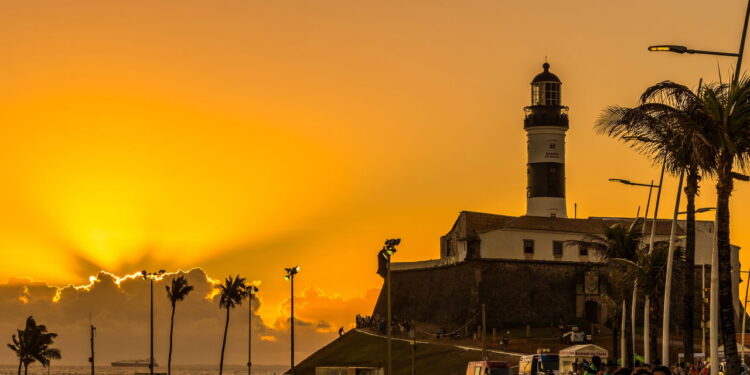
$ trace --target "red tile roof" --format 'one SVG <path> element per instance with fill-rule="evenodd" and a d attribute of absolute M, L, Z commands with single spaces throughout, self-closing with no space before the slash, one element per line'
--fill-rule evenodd
<path fill-rule="evenodd" d="M 579 219 L 524 216 L 517 217 L 467 211 L 462 211 L 459 218 L 464 217 L 466 224 L 464 235 L 474 232 L 481 233 L 499 229 L 520 230 L 534 230 L 592 234 L 601 234 L 606 227 L 620 223 L 628 225 L 633 224 L 634 218 L 593 218 Z M 671 219 L 661 219 L 656 221 L 656 235 L 669 235 L 671 230 Z M 653 220 L 648 220 L 645 234 L 650 235 Z M 678 224 L 676 234 L 681 235 L 685 233 Z"/>

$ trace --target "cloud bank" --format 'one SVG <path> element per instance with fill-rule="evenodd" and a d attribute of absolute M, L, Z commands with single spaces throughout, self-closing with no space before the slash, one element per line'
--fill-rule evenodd
<path fill-rule="evenodd" d="M 32 315 L 52 331 L 58 333 L 57 345 L 64 353 L 60 364 L 85 364 L 89 355 L 88 327 L 90 318 L 96 328 L 96 359 L 98 365 L 106 365 L 115 360 L 148 358 L 149 346 L 149 283 L 135 274 L 122 277 L 100 271 L 87 285 L 58 287 L 25 279 L 11 279 L 0 287 L 0 308 L 5 318 L 0 323 L 0 335 L 6 334 L 8 341 L 15 329 L 21 327 L 26 316 Z M 169 273 L 154 282 L 155 338 L 155 360 L 162 366 L 166 366 L 167 359 L 169 323 L 171 308 L 165 289 L 174 277 L 184 274 L 195 290 L 183 301 L 178 304 L 176 309 L 173 360 L 175 364 L 218 364 L 226 311 L 219 309 L 213 286 L 219 281 L 207 276 L 203 270 L 196 268 L 191 270 Z M 296 358 L 300 360 L 335 337 L 339 327 L 351 328 L 354 314 L 369 312 L 377 296 L 377 289 L 370 290 L 362 297 L 347 300 L 337 296 L 329 296 L 319 288 L 309 288 L 295 298 L 296 340 Z M 262 291 L 253 302 L 252 310 L 253 362 L 259 364 L 283 364 L 289 361 L 289 300 L 284 300 L 279 306 L 279 319 L 266 323 L 256 312 L 263 302 Z M 226 364 L 243 364 L 247 363 L 248 307 L 246 303 L 231 312 Z M 0 350 L 0 363 L 13 363 L 16 359 L 10 350 Z"/>

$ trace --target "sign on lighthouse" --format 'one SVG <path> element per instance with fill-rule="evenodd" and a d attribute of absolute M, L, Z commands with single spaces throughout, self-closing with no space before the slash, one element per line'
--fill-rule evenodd
<path fill-rule="evenodd" d="M 531 105 L 524 108 L 526 113 L 524 125 L 527 135 L 527 152 L 528 156 L 527 171 L 527 216 L 567 217 L 565 194 L 565 135 L 568 128 L 568 107 L 561 106 L 561 81 L 557 76 L 549 71 L 550 66 L 546 61 L 543 65 L 544 71 L 536 76 L 531 83 Z"/>

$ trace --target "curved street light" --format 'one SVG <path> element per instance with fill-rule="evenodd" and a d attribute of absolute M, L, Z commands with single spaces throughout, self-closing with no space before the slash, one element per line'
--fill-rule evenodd
<path fill-rule="evenodd" d="M 686 53 L 691 54 L 698 54 L 713 55 L 724 56 L 736 57 L 740 56 L 736 53 L 732 53 L 712 51 L 698 50 L 691 49 L 685 46 L 675 45 L 656 45 L 652 46 L 648 46 L 648 50 L 654 52 L 670 52 L 682 54 Z"/>

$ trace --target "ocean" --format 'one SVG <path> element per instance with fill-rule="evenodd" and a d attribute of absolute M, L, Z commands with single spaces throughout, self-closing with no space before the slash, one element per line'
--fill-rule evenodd
<path fill-rule="evenodd" d="M 91 370 L 90 366 L 68 366 L 62 365 L 56 366 L 53 364 L 49 370 L 36 364 L 29 366 L 28 375 L 91 375 Z M 172 368 L 173 375 L 218 375 L 218 365 L 174 365 Z M 148 367 L 139 368 L 127 367 L 95 366 L 95 375 L 135 375 L 135 373 L 148 373 Z M 253 375 L 280 375 L 289 368 L 287 366 L 271 365 L 253 365 Z M 223 373 L 227 375 L 247 375 L 247 367 L 242 365 L 225 365 Z M 0 365 L 0 375 L 17 375 L 17 365 Z M 166 373 L 166 367 L 157 367 L 154 373 Z"/>

